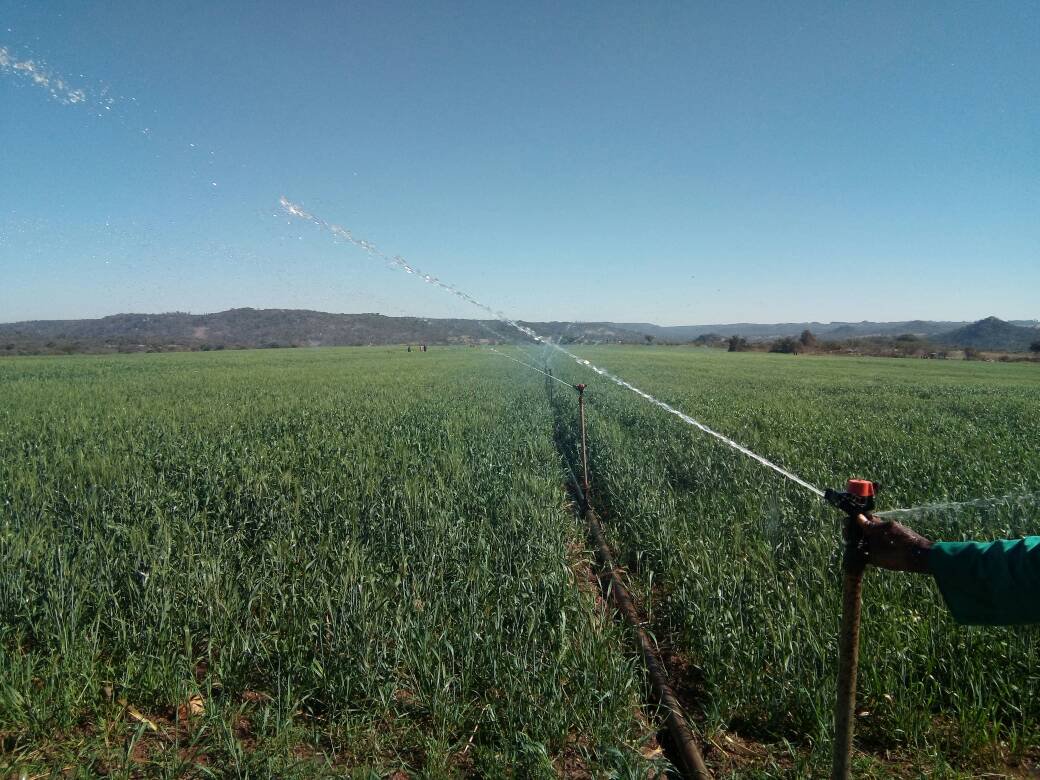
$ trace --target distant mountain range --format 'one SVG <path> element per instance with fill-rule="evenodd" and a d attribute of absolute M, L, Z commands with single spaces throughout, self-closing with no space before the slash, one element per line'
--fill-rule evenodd
<path fill-rule="evenodd" d="M 802 322 L 769 324 L 745 323 L 687 326 L 659 326 L 647 323 L 623 323 L 617 327 L 652 335 L 663 341 L 689 341 L 705 335 L 715 334 L 725 337 L 736 335 L 752 340 L 768 340 L 784 337 L 797 337 L 807 329 L 819 338 L 834 340 L 880 337 L 892 337 L 908 334 L 946 344 L 957 343 L 938 338 L 984 323 L 996 323 L 1030 332 L 1032 341 L 1040 336 L 1038 320 L 1024 320 L 1005 322 L 994 317 L 990 317 L 977 323 L 965 321 L 933 321 L 919 320 L 888 322 Z M 978 346 L 975 344 L 964 344 L 964 346 Z"/>
<path fill-rule="evenodd" d="M 1029 324 L 1011 323 L 1003 321 L 995 317 L 989 317 L 936 336 L 933 340 L 939 343 L 958 347 L 1010 351 L 1024 351 L 1029 349 L 1032 344 L 1040 340 L 1040 331 L 1035 323 Z"/>
<path fill-rule="evenodd" d="M 305 310 L 239 308 L 212 314 L 119 314 L 97 319 L 32 321 L 0 324 L 0 354 L 124 351 L 401 344 L 466 344 L 514 341 L 519 334 L 509 326 L 494 320 L 446 319 L 384 316 L 379 314 L 336 314 Z M 992 317 L 974 323 L 918 320 L 898 322 L 808 322 L 771 324 L 741 323 L 689 326 L 660 326 L 649 323 L 580 322 L 523 322 L 544 336 L 572 343 L 644 343 L 648 341 L 683 343 L 702 337 L 739 335 L 754 342 L 799 335 L 809 329 L 821 340 L 846 340 L 894 337 L 908 333 L 939 345 L 1022 352 L 1040 338 L 1040 322 L 1035 320 L 1006 322 Z"/>

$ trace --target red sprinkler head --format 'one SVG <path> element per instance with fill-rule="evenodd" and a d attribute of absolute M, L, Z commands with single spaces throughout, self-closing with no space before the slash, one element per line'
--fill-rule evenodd
<path fill-rule="evenodd" d="M 849 479 L 847 482 L 847 492 L 852 495 L 864 499 L 874 497 L 876 492 L 874 483 L 868 480 L 858 479 Z"/>
<path fill-rule="evenodd" d="M 829 489 L 825 490 L 825 500 L 850 516 L 854 517 L 859 514 L 869 514 L 875 507 L 875 497 L 878 487 L 872 481 L 860 479 L 848 479 L 846 492 L 840 492 Z"/>
<path fill-rule="evenodd" d="M 586 388 L 586 384 L 578 384 L 573 387 L 580 393 L 578 394 L 580 394 L 584 392 Z"/>

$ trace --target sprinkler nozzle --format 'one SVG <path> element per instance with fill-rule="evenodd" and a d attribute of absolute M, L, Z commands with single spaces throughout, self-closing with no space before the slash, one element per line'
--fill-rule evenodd
<path fill-rule="evenodd" d="M 849 479 L 847 482 L 846 491 L 841 492 L 830 489 L 826 489 L 824 498 L 827 502 L 851 516 L 868 513 L 873 510 L 875 503 L 875 496 L 879 486 L 869 480 L 855 479 Z"/>

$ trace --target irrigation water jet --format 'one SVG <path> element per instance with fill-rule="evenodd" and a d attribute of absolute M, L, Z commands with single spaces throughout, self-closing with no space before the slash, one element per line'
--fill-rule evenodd
<path fill-rule="evenodd" d="M 959 509 L 966 508 L 986 508 L 1004 503 L 1021 502 L 1040 502 L 1040 492 L 1011 494 L 1001 496 L 975 499 L 957 502 L 944 502 L 921 505 L 915 507 L 891 509 L 873 513 L 873 516 L 883 518 Z"/>
<path fill-rule="evenodd" d="M 6 72 L 25 78 L 34 85 L 47 91 L 54 100 L 66 105 L 78 104 L 86 102 L 88 98 L 86 91 L 82 88 L 74 87 L 66 82 L 63 77 L 54 73 L 41 63 L 32 59 L 17 59 L 6 46 L 0 46 L 0 73 Z"/>
<path fill-rule="evenodd" d="M 478 300 L 464 291 L 416 268 L 399 255 L 388 256 L 369 241 L 354 236 L 351 231 L 329 222 L 307 211 L 301 206 L 288 200 L 284 195 L 280 197 L 280 205 L 288 215 L 307 221 L 360 248 L 371 256 L 382 260 L 391 266 L 423 280 L 490 314 L 495 318 L 517 330 L 540 344 L 550 347 L 615 384 L 634 393 L 686 423 L 717 439 L 725 444 L 821 498 L 825 496 L 825 491 L 720 433 L 682 411 L 606 370 L 599 367 L 540 335 L 530 328 Z"/>
<path fill-rule="evenodd" d="M 492 347 L 488 347 L 489 351 L 511 360 L 534 371 L 541 374 L 554 381 L 569 387 L 574 387 L 569 383 L 556 377 L 549 371 L 543 370 L 500 351 Z"/>

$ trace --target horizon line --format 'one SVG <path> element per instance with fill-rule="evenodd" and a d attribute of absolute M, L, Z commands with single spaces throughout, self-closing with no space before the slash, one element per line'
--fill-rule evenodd
<path fill-rule="evenodd" d="M 694 328 L 732 326 L 832 325 L 870 323 L 874 324 L 925 323 L 949 323 L 956 324 L 980 322 L 987 319 L 996 319 L 1010 323 L 1017 321 L 1040 324 L 1040 318 L 1007 318 L 989 315 L 978 319 L 926 319 L 918 317 L 903 319 L 879 320 L 819 320 L 753 321 L 749 320 L 722 322 L 688 323 L 673 325 L 661 325 L 650 321 L 577 319 L 573 320 L 516 318 L 516 322 L 531 323 L 609 324 L 616 325 L 649 325 L 659 328 Z M 242 306 L 215 311 L 197 312 L 174 310 L 158 312 L 120 312 L 92 317 L 61 317 L 0 321 L 0 325 L 13 325 L 48 322 L 69 322 L 94 321 L 123 316 L 159 316 L 182 315 L 194 317 L 212 316 L 237 311 L 276 312 L 306 312 L 334 316 L 377 316 L 392 319 L 414 319 L 432 321 L 498 322 L 494 318 L 426 316 L 417 314 L 394 315 L 377 312 L 335 312 L 303 308 L 256 307 Z"/>

